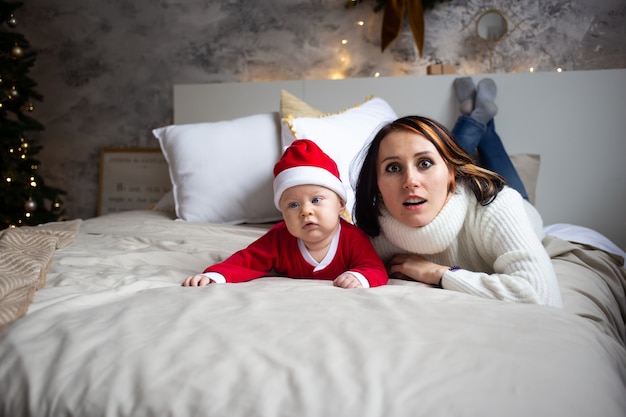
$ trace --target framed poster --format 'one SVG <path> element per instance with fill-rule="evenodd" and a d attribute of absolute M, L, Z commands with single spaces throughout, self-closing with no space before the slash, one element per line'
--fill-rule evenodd
<path fill-rule="evenodd" d="M 152 207 L 172 188 L 167 163 L 160 148 L 102 148 L 100 152 L 99 181 L 97 215 L 137 209 L 148 209 Z"/>

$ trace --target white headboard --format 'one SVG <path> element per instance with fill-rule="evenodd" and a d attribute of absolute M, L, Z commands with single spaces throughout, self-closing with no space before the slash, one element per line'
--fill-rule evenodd
<path fill-rule="evenodd" d="M 626 90 L 626 69 L 551 73 L 485 74 L 472 76 L 475 82 L 490 76 L 498 85 L 496 127 L 509 153 L 540 153 L 542 160 L 537 189 L 536 204 L 544 219 L 545 224 L 570 223 L 592 228 L 605 235 L 622 248 L 626 246 Z M 322 111 L 333 112 L 353 105 L 372 95 L 385 99 L 399 115 L 417 114 L 429 116 L 451 128 L 459 113 L 452 85 L 457 75 L 438 75 L 347 79 L 179 85 L 174 85 L 174 121 L 178 124 L 225 120 L 248 115 L 279 110 L 281 88 L 286 90 Z"/>

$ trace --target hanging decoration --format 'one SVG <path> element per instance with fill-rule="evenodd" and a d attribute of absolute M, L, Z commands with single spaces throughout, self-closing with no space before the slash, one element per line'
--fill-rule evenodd
<path fill-rule="evenodd" d="M 440 3 L 451 0 L 376 0 L 376 5 L 373 11 L 377 12 L 384 9 L 381 38 L 381 51 L 384 52 L 387 47 L 398 37 L 403 24 L 405 14 L 407 14 L 412 33 L 420 56 L 422 56 L 425 36 L 424 9 L 433 9 L 437 3 Z M 346 4 L 346 8 L 355 6 L 363 0 L 349 0 Z"/>
<path fill-rule="evenodd" d="M 418 0 L 387 0 L 384 13 L 381 38 L 381 51 L 384 51 L 399 35 L 406 9 L 408 15 L 408 19 L 420 57 L 422 55 L 424 40 L 424 22 L 422 2 Z"/>

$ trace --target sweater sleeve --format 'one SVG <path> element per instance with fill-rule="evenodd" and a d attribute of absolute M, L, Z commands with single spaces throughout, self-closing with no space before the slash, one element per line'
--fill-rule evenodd
<path fill-rule="evenodd" d="M 478 205 L 472 209 L 474 213 L 468 220 L 465 226 L 465 235 L 460 245 L 465 246 L 466 259 L 459 259 L 460 270 L 444 272 L 442 282 L 444 288 L 477 295 L 482 297 L 515 302 L 541 304 L 562 307 L 562 300 L 554 268 L 550 259 L 528 218 L 521 196 L 512 190 L 505 188 L 492 203 L 486 206 Z M 491 265 L 480 270 L 477 260 L 481 260 L 484 266 Z"/>

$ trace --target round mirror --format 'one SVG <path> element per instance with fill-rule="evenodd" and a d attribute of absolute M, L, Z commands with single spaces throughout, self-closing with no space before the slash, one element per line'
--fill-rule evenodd
<path fill-rule="evenodd" d="M 506 34 L 508 29 L 506 20 L 504 16 L 500 11 L 491 9 L 486 11 L 480 15 L 476 22 L 476 32 L 478 37 L 485 41 L 492 42 L 496 42 L 502 39 Z"/>

